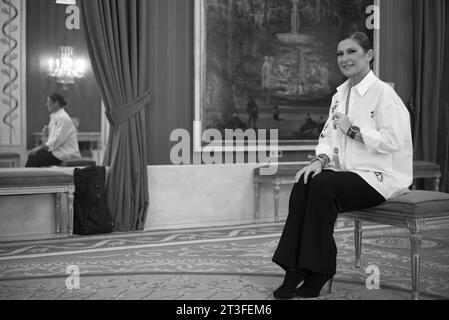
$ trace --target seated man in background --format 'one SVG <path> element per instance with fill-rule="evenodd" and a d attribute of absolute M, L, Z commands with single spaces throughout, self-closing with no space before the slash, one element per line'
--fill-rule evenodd
<path fill-rule="evenodd" d="M 50 114 L 50 121 L 49 125 L 44 127 L 43 131 L 44 135 L 42 144 L 31 151 L 29 155 L 26 167 L 47 167 L 62 164 L 60 162 L 81 156 L 78 145 L 76 128 L 70 117 L 64 109 L 67 103 L 62 95 L 58 93 L 52 93 L 47 99 L 47 108 Z"/>

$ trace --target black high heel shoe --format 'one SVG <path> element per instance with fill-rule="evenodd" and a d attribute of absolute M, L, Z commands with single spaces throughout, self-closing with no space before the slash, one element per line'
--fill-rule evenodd
<path fill-rule="evenodd" d="M 287 270 L 284 280 L 281 286 L 273 292 L 273 296 L 278 299 L 289 299 L 295 297 L 295 291 L 298 287 L 305 279 L 305 275 L 302 271 L 296 270 Z"/>
<path fill-rule="evenodd" d="M 295 290 L 295 295 L 299 297 L 308 298 L 314 298 L 319 296 L 325 284 L 328 283 L 328 293 L 331 293 L 333 280 L 334 275 L 310 274 L 309 274 L 306 279 L 303 285 Z"/>

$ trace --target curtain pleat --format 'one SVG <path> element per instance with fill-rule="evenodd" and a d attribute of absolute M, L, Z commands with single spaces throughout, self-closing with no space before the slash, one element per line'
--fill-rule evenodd
<path fill-rule="evenodd" d="M 108 117 L 110 124 L 110 131 L 103 164 L 109 167 L 106 184 L 108 206 L 113 215 L 116 231 L 122 231 L 143 230 L 145 223 L 149 200 L 148 187 L 145 118 L 145 109 L 148 105 L 149 83 L 147 73 L 146 62 L 148 58 L 147 39 L 147 33 L 149 29 L 147 0 L 80 0 L 86 37 L 93 68 L 108 114 L 116 115 L 118 117 Z M 143 101 L 144 106 L 137 105 Z"/>
<path fill-rule="evenodd" d="M 448 140 L 447 125 L 440 120 L 444 114 L 446 102 L 443 94 L 449 90 L 449 85 L 447 81 L 447 75 L 449 71 L 449 66 L 445 57 L 449 48 L 447 44 L 449 16 L 448 4 L 446 0 L 414 0 L 413 4 L 414 16 L 414 44 L 415 76 L 414 145 L 414 159 L 435 162 L 439 163 L 442 170 L 442 177 L 441 190 L 449 192 L 447 181 L 448 177 L 448 158 L 442 155 L 447 154 L 447 144 L 441 143 Z"/>

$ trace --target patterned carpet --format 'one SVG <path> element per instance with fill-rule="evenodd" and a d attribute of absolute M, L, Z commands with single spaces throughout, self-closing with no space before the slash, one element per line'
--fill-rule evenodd
<path fill-rule="evenodd" d="M 156 232 L 120 233 L 102 236 L 78 237 L 63 240 L 31 241 L 0 243 L 0 300 L 18 299 L 47 300 L 98 299 L 205 300 L 271 300 L 273 290 L 279 286 L 283 278 L 283 271 L 270 261 L 284 224 L 271 224 Z M 410 246 L 408 233 L 404 229 L 375 225 L 365 225 L 362 262 L 362 269 L 353 267 L 354 258 L 353 225 L 351 221 L 339 220 L 336 226 L 335 236 L 338 247 L 338 271 L 331 294 L 325 294 L 318 298 L 334 300 L 347 299 L 355 300 L 378 299 L 409 299 L 411 283 L 410 268 Z M 429 225 L 425 229 L 421 255 L 421 299 L 449 299 L 449 222 Z M 380 271 L 380 290 L 368 290 L 365 283 L 368 276 L 364 269 L 370 265 L 376 265 Z M 80 289 L 70 290 L 66 288 L 67 268 L 73 265 L 79 268 Z"/>

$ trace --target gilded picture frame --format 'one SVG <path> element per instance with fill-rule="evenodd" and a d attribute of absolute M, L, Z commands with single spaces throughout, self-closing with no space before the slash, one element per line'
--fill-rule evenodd
<path fill-rule="evenodd" d="M 204 139 L 204 132 L 210 129 L 221 132 L 222 141 L 213 140 L 213 151 L 224 151 L 225 129 L 242 130 L 255 129 L 256 139 L 260 139 L 259 130 L 278 130 L 279 151 L 314 150 L 323 125 L 327 119 L 331 99 L 337 88 L 345 79 L 338 68 L 336 54 L 338 39 L 344 34 L 351 31 L 365 31 L 373 41 L 376 55 L 374 71 L 378 71 L 379 34 L 378 30 L 380 21 L 378 0 L 275 0 L 265 1 L 243 0 L 195 0 L 194 34 L 195 42 L 195 111 L 194 142 L 196 152 L 212 145 L 210 139 Z M 240 145 L 239 151 L 247 151 L 249 147 Z M 269 139 L 269 133 L 263 137 Z"/>

